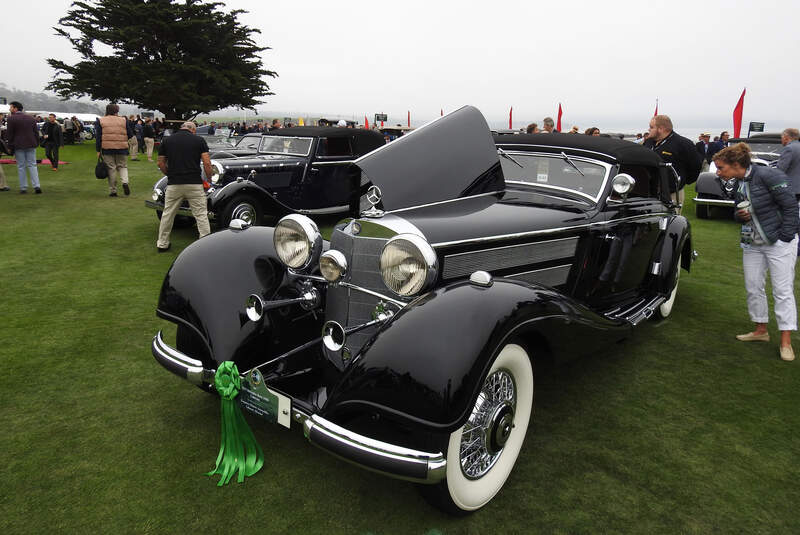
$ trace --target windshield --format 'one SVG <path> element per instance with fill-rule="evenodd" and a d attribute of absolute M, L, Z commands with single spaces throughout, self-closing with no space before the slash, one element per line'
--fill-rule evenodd
<path fill-rule="evenodd" d="M 764 158 L 768 153 L 773 156 L 765 158 L 769 160 L 778 158 L 783 147 L 780 143 L 760 143 L 754 142 L 751 139 L 747 142 L 750 147 L 752 153 L 761 153 L 760 157 Z"/>
<path fill-rule="evenodd" d="M 310 149 L 314 138 L 282 136 L 262 136 L 259 147 L 259 153 L 276 154 L 289 154 L 293 155 L 306 156 L 310 153 Z"/>
<path fill-rule="evenodd" d="M 202 134 L 197 134 L 201 137 L 206 140 L 208 145 L 229 145 L 233 146 L 232 140 L 226 135 L 215 133 L 214 135 Z"/>
<path fill-rule="evenodd" d="M 607 164 L 571 155 L 566 158 L 558 154 L 536 154 L 507 151 L 510 158 L 501 158 L 501 163 L 506 182 L 524 183 L 554 190 L 564 190 L 577 193 L 596 202 L 603 188 L 609 169 Z"/>

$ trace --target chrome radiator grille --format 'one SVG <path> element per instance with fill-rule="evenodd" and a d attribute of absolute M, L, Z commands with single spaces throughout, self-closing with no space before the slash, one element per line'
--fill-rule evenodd
<path fill-rule="evenodd" d="M 386 239 L 357 237 L 336 228 L 331 238 L 331 249 L 335 249 L 343 253 L 348 263 L 348 270 L 345 281 L 363 288 L 387 295 L 388 291 L 383 282 L 379 269 L 380 255 Z M 359 325 L 372 320 L 372 313 L 380 299 L 364 293 L 339 286 L 330 286 L 327 293 L 326 312 L 326 319 L 336 321 L 346 327 Z M 349 351 L 351 356 L 355 356 L 365 343 L 375 332 L 376 326 L 360 332 L 349 335 L 345 347 Z M 333 354 L 326 349 L 330 357 L 340 365 L 347 364 L 342 361 L 342 351 Z"/>

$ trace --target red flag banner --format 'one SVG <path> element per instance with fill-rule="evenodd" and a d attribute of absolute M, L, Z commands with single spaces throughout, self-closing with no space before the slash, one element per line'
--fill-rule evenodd
<path fill-rule="evenodd" d="M 410 127 L 410 111 L 408 111 L 407 114 L 407 126 Z"/>
<path fill-rule="evenodd" d="M 511 129 L 513 128 L 512 123 L 513 109 L 513 105 L 510 109 L 509 114 L 509 121 L 508 128 Z"/>
<path fill-rule="evenodd" d="M 367 117 L 365 114 L 365 129 L 369 129 L 369 122 Z"/>
<path fill-rule="evenodd" d="M 740 136 L 742 123 L 743 113 L 744 100 L 746 92 L 746 87 L 743 91 L 733 112 L 733 126 L 734 138 L 739 138 Z"/>
<path fill-rule="evenodd" d="M 557 119 L 556 131 L 561 132 L 561 128 L 562 110 L 561 104 L 559 103 Z"/>
<path fill-rule="evenodd" d="M 443 116 L 443 109 L 440 109 L 440 116 Z"/>
<path fill-rule="evenodd" d="M 658 115 L 658 99 L 657 99 L 654 113 L 654 117 Z"/>

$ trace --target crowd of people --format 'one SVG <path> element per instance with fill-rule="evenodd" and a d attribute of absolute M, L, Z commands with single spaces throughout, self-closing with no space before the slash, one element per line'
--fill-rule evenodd
<path fill-rule="evenodd" d="M 655 152 L 675 170 L 677 180 L 671 182 L 671 198 L 678 214 L 684 201 L 684 187 L 695 182 L 700 172 L 714 162 L 719 179 L 730 183 L 736 192 L 735 218 L 741 223 L 740 246 L 743 251 L 743 264 L 748 313 L 754 325 L 753 331 L 735 336 L 743 342 L 769 342 L 767 327 L 769 313 L 765 289 L 767 273 L 771 279 L 775 313 L 781 336 L 779 355 L 785 361 L 795 360 L 790 334 L 797 329 L 797 310 L 794 295 L 794 277 L 800 227 L 800 130 L 793 128 L 784 129 L 781 136 L 782 151 L 775 167 L 754 164 L 747 143 L 731 145 L 729 133 L 724 131 L 712 141 L 710 133 L 704 132 L 695 143 L 675 132 L 670 116 L 656 115 L 650 119 L 648 131 L 634 141 Z M 196 124 L 185 121 L 176 132 L 164 140 L 158 153 L 158 166 L 168 178 L 165 207 L 159 229 L 156 247 L 159 252 L 170 250 L 169 237 L 176 212 L 182 200 L 188 200 L 201 237 L 209 233 L 201 165 L 209 176 L 211 172 L 208 144 L 196 134 Z M 116 197 L 119 182 L 126 197 L 131 193 L 127 164 L 128 158 L 137 160 L 140 148 L 152 162 L 154 139 L 166 127 L 162 121 L 149 118 L 119 116 L 117 104 L 108 104 L 105 115 L 94 123 L 96 152 L 108 170 L 109 197 Z M 5 131 L 6 150 L 16 157 L 21 195 L 27 193 L 29 180 L 36 194 L 42 193 L 37 167 L 36 148 L 42 143 L 54 171 L 58 169 L 58 148 L 79 133 L 84 126 L 77 120 L 66 120 L 60 125 L 52 113 L 40 128 L 35 117 L 24 113 L 22 103 L 12 101 Z M 261 120 L 251 124 L 231 123 L 225 126 L 240 135 L 253 132 L 267 132 L 284 127 L 276 118 L 268 125 Z M 527 126 L 526 133 L 557 133 L 552 117 L 544 117 L 541 131 L 535 122 Z M 4 174 L 0 165 L 0 191 L 9 191 Z M 601 136 L 599 128 L 589 127 L 582 135 Z M 205 129 L 212 135 L 219 126 L 213 120 Z M 579 127 L 573 126 L 569 133 L 579 135 Z M 338 126 L 353 127 L 345 121 L 339 121 Z"/>

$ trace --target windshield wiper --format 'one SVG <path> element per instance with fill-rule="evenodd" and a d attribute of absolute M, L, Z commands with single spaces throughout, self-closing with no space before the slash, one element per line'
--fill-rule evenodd
<path fill-rule="evenodd" d="M 562 151 L 561 154 L 562 158 L 574 168 L 581 176 L 585 177 L 585 175 L 574 163 L 569 157 L 567 154 Z"/>
<path fill-rule="evenodd" d="M 522 165 L 512 157 L 509 155 L 502 149 L 498 147 L 497 150 L 498 154 L 508 159 L 517 165 L 524 170 L 524 166 Z"/>

